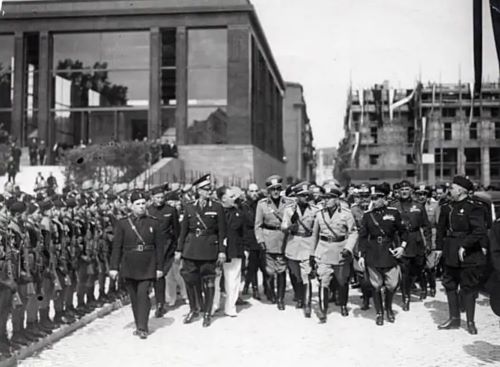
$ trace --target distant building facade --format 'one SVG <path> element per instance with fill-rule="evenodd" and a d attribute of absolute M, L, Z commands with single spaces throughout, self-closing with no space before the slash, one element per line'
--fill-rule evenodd
<path fill-rule="evenodd" d="M 386 83 L 370 89 L 349 92 L 344 123 L 345 135 L 339 146 L 335 172 L 344 181 L 363 182 L 370 181 L 375 182 L 386 181 L 392 183 L 407 177 L 417 183 L 433 184 L 449 181 L 457 174 L 466 175 L 483 186 L 500 185 L 500 86 L 496 84 L 484 84 L 480 93 L 473 93 L 469 84 L 442 84 L 430 83 L 426 85 L 419 84 L 413 89 L 392 89 Z"/>
<path fill-rule="evenodd" d="M 334 172 L 335 164 L 337 153 L 337 149 L 334 147 L 330 147 L 326 148 L 316 148 L 316 161 L 317 159 L 316 168 L 316 181 L 318 184 L 322 184 L 326 181 L 334 178 Z"/>
<path fill-rule="evenodd" d="M 283 109 L 283 135 L 284 153 L 286 157 L 286 177 L 289 182 L 300 180 L 314 181 L 315 177 L 315 152 L 312 129 L 307 112 L 307 108 L 303 92 L 303 88 L 300 84 L 288 82 L 286 84 L 284 104 Z"/>
<path fill-rule="evenodd" d="M 214 154 L 219 149 L 221 154 L 227 152 L 225 145 L 240 147 L 245 157 L 229 157 L 227 161 L 235 166 L 235 174 L 263 183 L 265 176 L 272 173 L 270 167 L 284 175 L 282 127 L 285 86 L 254 9 L 248 0 L 86 0 L 60 1 L 3 1 L 4 14 L 0 23 L 0 120 L 8 131 L 24 145 L 32 136 L 45 140 L 50 147 L 59 142 L 71 146 L 81 143 L 105 143 L 111 140 L 136 140 L 175 137 L 186 171 L 212 171 L 217 176 L 218 165 L 204 156 L 196 157 L 189 150 L 199 151 L 201 146 L 207 146 Z M 237 159 L 244 159 L 246 170 L 240 171 Z"/>

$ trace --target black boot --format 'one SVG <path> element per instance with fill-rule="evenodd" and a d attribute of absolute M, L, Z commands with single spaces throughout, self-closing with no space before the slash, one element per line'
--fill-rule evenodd
<path fill-rule="evenodd" d="M 395 316 L 392 308 L 393 298 L 393 292 L 386 289 L 385 296 L 385 305 L 387 320 L 388 322 L 393 323 L 395 322 Z"/>
<path fill-rule="evenodd" d="M 436 289 L 434 288 L 430 288 L 429 293 L 430 297 L 435 297 L 436 291 Z"/>
<path fill-rule="evenodd" d="M 349 286 L 350 285 L 346 284 L 344 285 L 339 287 L 338 292 L 339 290 L 339 296 L 340 312 L 343 317 L 349 316 L 348 315 L 347 303 L 348 297 Z"/>
<path fill-rule="evenodd" d="M 204 280 L 203 283 L 205 296 L 204 297 L 204 306 L 203 327 L 209 327 L 211 324 L 211 316 L 214 297 L 215 293 L 215 289 L 213 280 Z"/>
<path fill-rule="evenodd" d="M 305 290 L 304 284 L 300 281 L 301 282 L 297 282 L 296 287 L 297 291 L 297 295 L 296 308 L 298 309 L 302 309 L 304 306 L 304 288 Z"/>
<path fill-rule="evenodd" d="M 58 325 L 57 325 L 50 320 L 49 315 L 49 309 L 40 309 L 39 311 L 40 319 L 40 323 L 44 328 L 53 330 L 58 328 Z"/>
<path fill-rule="evenodd" d="M 466 314 L 467 322 L 467 329 L 470 334 L 475 335 L 478 333 L 474 320 L 475 314 L 475 306 L 476 294 L 473 292 L 466 292 L 468 293 L 464 293 L 463 298 Z"/>
<path fill-rule="evenodd" d="M 5 358 L 6 359 L 12 357 L 11 346 L 7 338 L 3 339 L 4 338 L 0 338 L 0 361 Z"/>
<path fill-rule="evenodd" d="M 249 286 L 250 286 L 249 282 L 245 281 L 245 283 L 242 291 L 242 295 L 248 295 L 249 293 Z"/>
<path fill-rule="evenodd" d="M 27 322 L 27 324 L 26 331 L 27 331 L 39 339 L 40 339 L 48 335 L 49 334 L 45 332 L 39 328 L 38 327 L 37 323 L 33 322 Z"/>
<path fill-rule="evenodd" d="M 286 274 L 287 273 L 284 272 L 277 274 L 277 285 L 278 291 L 277 306 L 279 310 L 285 310 L 285 306 L 284 299 L 286 287 Z"/>
<path fill-rule="evenodd" d="M 252 297 L 257 300 L 261 300 L 261 297 L 259 293 L 258 286 L 252 286 Z"/>
<path fill-rule="evenodd" d="M 310 281 L 303 285 L 304 308 L 304 314 L 306 318 L 310 318 L 311 316 L 312 293 L 311 283 Z"/>
<path fill-rule="evenodd" d="M 22 347 L 23 346 L 27 346 L 31 344 L 31 341 L 25 337 L 21 331 L 17 331 L 13 332 L 10 342 L 13 344 L 18 348 Z"/>
<path fill-rule="evenodd" d="M 404 311 L 409 311 L 410 307 L 410 303 L 411 291 L 407 291 L 402 289 L 402 309 Z M 403 284 L 403 286 L 402 288 L 405 286 Z"/>
<path fill-rule="evenodd" d="M 184 323 L 187 324 L 191 323 L 194 320 L 199 317 L 200 310 L 201 306 L 201 302 L 199 302 L 199 298 L 196 290 L 197 286 L 195 285 L 190 284 L 186 283 L 186 292 L 188 297 L 190 309 L 189 313 L 187 315 L 184 320 Z"/>
<path fill-rule="evenodd" d="M 269 301 L 274 304 L 276 303 L 276 299 L 275 286 L 274 276 L 268 276 L 266 280 L 266 287 L 267 293 L 266 291 L 266 296 Z"/>
<path fill-rule="evenodd" d="M 456 291 L 448 291 L 447 295 L 449 310 L 449 319 L 442 324 L 437 327 L 441 330 L 456 329 L 460 328 L 460 315 L 458 295 Z"/>
<path fill-rule="evenodd" d="M 380 326 L 384 324 L 384 311 L 383 307 L 381 291 L 374 291 L 373 294 L 374 305 L 375 307 L 377 316 L 376 317 L 376 325 Z"/>
<path fill-rule="evenodd" d="M 362 311 L 368 310 L 370 307 L 370 296 L 367 294 L 363 294 L 362 296 L 362 300 L 363 302 L 361 308 Z"/>
<path fill-rule="evenodd" d="M 319 293 L 320 297 L 319 302 L 320 312 L 319 319 L 320 323 L 326 323 L 327 319 L 327 315 L 329 302 L 329 288 L 327 287 L 322 287 L 320 283 L 319 289 Z"/>
<path fill-rule="evenodd" d="M 166 307 L 164 303 L 158 303 L 156 306 L 155 316 L 156 318 L 160 318 L 164 316 L 166 313 L 167 312 Z"/>
<path fill-rule="evenodd" d="M 59 311 L 60 312 L 56 312 L 54 318 L 54 323 L 61 325 L 64 324 L 70 324 L 71 322 L 67 317 L 63 315 L 63 313 Z"/>

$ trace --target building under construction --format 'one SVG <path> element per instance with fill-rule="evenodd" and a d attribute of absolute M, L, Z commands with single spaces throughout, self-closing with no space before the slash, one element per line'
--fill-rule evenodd
<path fill-rule="evenodd" d="M 337 178 L 344 182 L 395 182 L 405 178 L 418 183 L 434 184 L 449 181 L 457 174 L 467 175 L 474 181 L 486 187 L 500 185 L 500 85 L 496 83 L 483 84 L 481 91 L 475 93 L 471 84 L 418 84 L 412 89 L 392 89 L 386 82 L 373 88 L 355 91 L 351 89 L 348 95 L 344 125 L 345 135 L 339 146 L 335 170 Z"/>

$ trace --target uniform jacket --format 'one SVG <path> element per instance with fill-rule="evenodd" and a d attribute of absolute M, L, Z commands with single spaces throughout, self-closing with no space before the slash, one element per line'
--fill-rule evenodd
<path fill-rule="evenodd" d="M 155 279 L 157 270 L 163 270 L 163 241 L 158 220 L 147 214 L 139 217 L 132 214 L 128 217 L 122 219 L 118 221 L 114 229 L 113 247 L 110 264 L 110 270 L 119 270 L 121 277 L 139 280 Z M 129 223 L 129 217 L 144 241 L 144 246 L 153 246 L 153 250 L 137 251 L 132 250 L 142 243 Z"/>
<path fill-rule="evenodd" d="M 493 224 L 491 230 L 491 236 L 490 247 L 489 251 L 491 260 L 492 271 L 486 284 L 486 288 L 489 293 L 491 298 L 496 298 L 498 301 L 500 298 L 500 219 L 497 219 Z M 497 307 L 498 302 L 491 302 L 491 299 L 490 299 L 490 303 L 492 308 L 496 314 L 500 316 L 500 311 Z"/>
<path fill-rule="evenodd" d="M 486 258 L 482 251 L 482 246 L 487 246 L 487 241 L 485 241 L 487 234 L 484 212 L 482 207 L 477 205 L 470 198 L 466 198 L 458 202 L 451 202 L 441 208 L 437 229 L 436 240 L 436 245 L 438 250 L 442 250 L 445 264 L 452 267 L 473 266 L 477 266 L 486 264 Z M 458 253 L 460 246 L 465 249 L 464 261 L 460 263 Z"/>
<path fill-rule="evenodd" d="M 319 263 L 338 265 L 344 262 L 344 258 L 340 254 L 345 247 L 352 253 L 358 239 L 358 233 L 356 227 L 355 220 L 350 210 L 341 206 L 336 209 L 331 217 L 327 208 L 321 210 L 316 215 L 313 231 L 313 236 L 315 243 L 315 250 L 314 255 Z M 337 242 L 330 242 L 321 239 L 321 236 L 330 237 L 334 237 L 340 239 L 344 236 L 344 240 Z"/>
<path fill-rule="evenodd" d="M 430 224 L 432 228 L 436 227 L 438 220 L 438 211 L 439 205 L 438 201 L 434 200 L 435 199 L 431 199 L 426 202 L 425 207 L 427 214 L 428 219 Z"/>
<path fill-rule="evenodd" d="M 242 211 L 238 208 L 224 208 L 225 218 L 226 222 L 227 238 L 226 255 L 228 261 L 235 258 L 242 258 L 244 255 L 244 251 L 243 242 L 245 227 L 245 220 Z"/>
<path fill-rule="evenodd" d="M 285 208 L 284 212 L 283 221 L 280 228 L 284 231 L 289 231 L 285 250 L 286 257 L 293 260 L 305 260 L 314 254 L 314 244 L 313 230 L 316 214 L 319 209 L 308 203 L 303 212 L 298 205 L 291 205 Z"/>
<path fill-rule="evenodd" d="M 194 260 L 201 260 L 216 261 L 219 252 L 225 253 L 226 225 L 224 211 L 220 203 L 208 199 L 202 210 L 198 200 L 191 204 L 186 204 L 182 221 L 178 243 L 176 250 L 182 252 L 183 258 Z"/>
<path fill-rule="evenodd" d="M 374 267 L 389 268 L 397 265 L 397 261 L 389 250 L 393 248 L 397 235 L 403 241 L 407 241 L 407 234 L 406 229 L 403 225 L 399 211 L 393 207 L 383 207 L 371 210 L 364 214 L 359 231 L 359 246 L 360 256 L 364 257 L 367 265 Z M 379 222 L 377 226 L 373 219 Z"/>
<path fill-rule="evenodd" d="M 164 267 L 163 271 L 165 274 L 169 271 L 174 259 L 174 253 L 177 246 L 177 241 L 180 230 L 180 226 L 178 214 L 176 209 L 169 205 L 165 204 L 159 207 L 153 205 L 148 208 L 149 214 L 158 219 L 162 235 L 161 236 L 164 242 L 163 246 L 164 252 Z"/>
<path fill-rule="evenodd" d="M 256 211 L 254 232 L 258 243 L 265 243 L 267 253 L 282 254 L 283 250 L 284 233 L 281 230 L 281 223 L 283 219 L 283 213 L 287 203 L 286 198 L 280 198 L 278 208 L 274 203 L 271 198 L 265 198 L 260 200 L 257 205 Z"/>
<path fill-rule="evenodd" d="M 255 230 L 254 232 L 255 224 L 255 217 L 256 211 L 257 201 L 253 201 L 249 199 L 247 202 L 243 203 L 242 207 L 242 211 L 244 216 L 245 225 L 244 238 L 244 245 L 245 249 L 250 250 L 260 250 L 260 247 L 255 236 Z"/>
<path fill-rule="evenodd" d="M 394 203 L 394 207 L 398 209 L 401 215 L 401 219 L 408 233 L 407 242 L 403 256 L 408 257 L 423 256 L 428 248 L 432 248 L 431 237 L 431 227 L 427 215 L 427 211 L 423 205 L 411 199 L 407 200 L 400 199 Z"/>

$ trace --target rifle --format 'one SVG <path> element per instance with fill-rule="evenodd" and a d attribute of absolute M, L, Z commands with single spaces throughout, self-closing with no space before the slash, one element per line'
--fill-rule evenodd
<path fill-rule="evenodd" d="M 57 266 L 56 249 L 52 239 L 50 239 L 49 248 L 49 269 L 50 275 L 52 279 L 54 282 L 54 291 L 56 292 L 60 292 L 62 291 L 62 287 L 57 274 Z"/>

